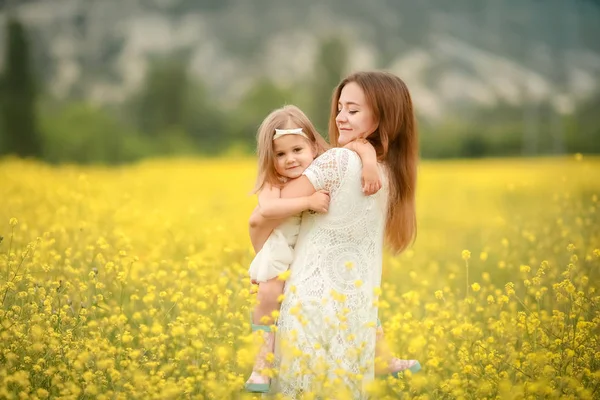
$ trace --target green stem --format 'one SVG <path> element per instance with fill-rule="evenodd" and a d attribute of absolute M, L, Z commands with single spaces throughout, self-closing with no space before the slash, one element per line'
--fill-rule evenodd
<path fill-rule="evenodd" d="M 14 234 L 14 225 L 11 229 L 11 234 L 7 256 L 7 274 L 6 279 L 7 283 L 9 282 L 10 272 L 10 256 L 12 249 L 12 245 Z"/>
<path fill-rule="evenodd" d="M 466 294 L 465 298 L 467 298 L 469 294 L 469 265 L 468 260 L 465 260 L 466 268 Z"/>

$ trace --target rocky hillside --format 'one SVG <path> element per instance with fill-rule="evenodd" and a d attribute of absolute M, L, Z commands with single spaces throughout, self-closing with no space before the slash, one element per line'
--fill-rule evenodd
<path fill-rule="evenodd" d="M 480 103 L 492 105 L 502 102 L 516 104 L 550 98 L 557 109 L 569 111 L 577 101 L 600 89 L 600 48 L 596 39 L 600 36 L 600 4 L 591 0 L 549 0 L 542 2 L 531 0 L 421 0 L 372 0 L 368 2 L 357 0 L 304 1 L 278 0 L 3 0 L 0 24 L 4 25 L 9 8 L 27 24 L 34 41 L 38 70 L 47 88 L 57 96 L 83 96 L 100 102 L 119 103 L 140 85 L 150 58 L 158 55 L 178 52 L 189 57 L 190 72 L 204 80 L 218 101 L 232 102 L 242 94 L 256 77 L 266 75 L 281 83 L 302 81 L 310 79 L 320 38 L 338 35 L 346 41 L 350 55 L 350 69 L 369 68 L 387 68 L 399 74 L 409 83 L 420 110 L 432 116 L 442 115 L 458 104 Z"/>

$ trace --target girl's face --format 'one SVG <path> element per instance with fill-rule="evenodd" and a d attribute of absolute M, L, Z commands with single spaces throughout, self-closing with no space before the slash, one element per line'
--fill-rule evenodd
<path fill-rule="evenodd" d="M 308 139 L 300 135 L 294 134 L 288 134 L 275 139 L 273 142 L 274 158 L 275 156 L 274 164 L 276 172 L 281 176 L 292 179 L 300 177 L 304 171 L 312 162 L 317 155 L 314 146 L 312 146 Z"/>
<path fill-rule="evenodd" d="M 336 123 L 339 134 L 338 142 L 341 147 L 352 141 L 358 138 L 365 138 L 375 131 L 378 125 L 371 108 L 367 103 L 364 92 L 356 82 L 350 82 L 343 87 L 338 103 L 338 114 L 336 118 Z"/>

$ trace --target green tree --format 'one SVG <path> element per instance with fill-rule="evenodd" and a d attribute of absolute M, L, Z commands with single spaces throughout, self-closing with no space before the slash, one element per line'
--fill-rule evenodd
<path fill-rule="evenodd" d="M 136 132 L 125 125 L 111 114 L 100 108 L 86 103 L 81 102 L 54 106 L 42 114 L 42 132 L 44 136 L 44 158 L 48 161 L 54 163 L 69 163 L 92 164 L 97 163 L 108 164 L 130 162 L 155 153 L 155 144 L 150 138 L 141 136 Z"/>
<path fill-rule="evenodd" d="M 209 97 L 208 91 L 203 83 L 197 79 L 190 79 L 185 103 L 183 131 L 186 132 L 193 144 L 202 154 L 209 155 L 214 155 L 220 153 L 231 144 L 231 138 L 225 122 L 227 119 L 220 107 Z"/>
<path fill-rule="evenodd" d="M 143 86 L 134 100 L 134 104 L 137 124 L 141 131 L 155 138 L 166 130 L 181 128 L 184 124 L 185 107 L 188 94 L 188 88 L 189 80 L 186 63 L 176 57 L 153 62 L 149 67 Z"/>
<path fill-rule="evenodd" d="M 217 154 L 227 145 L 228 138 L 224 126 L 224 118 L 221 111 L 208 98 L 207 91 L 202 82 L 189 76 L 185 59 L 173 56 L 153 62 L 149 69 L 144 83 L 140 91 L 133 99 L 134 112 L 137 128 L 152 139 L 158 146 L 163 148 L 165 154 L 189 153 L 198 150 L 205 154 Z"/>
<path fill-rule="evenodd" d="M 566 118 L 566 124 L 568 128 L 567 136 L 568 152 L 596 153 L 600 153 L 600 118 L 598 111 L 600 108 L 600 90 L 592 96 L 579 104 L 573 114 Z"/>
<path fill-rule="evenodd" d="M 290 90 L 280 87 L 266 77 L 258 80 L 255 84 L 245 95 L 240 102 L 235 119 L 231 121 L 232 140 L 238 144 L 250 149 L 254 149 L 256 144 L 256 136 L 257 130 L 264 118 L 273 110 L 281 107 L 286 104 L 295 104 L 295 101 Z"/>
<path fill-rule="evenodd" d="M 1 132 L 4 136 L 2 143 L 6 153 L 11 153 L 24 157 L 32 156 L 39 157 L 42 153 L 42 145 L 37 127 L 35 106 L 36 98 L 36 93 L 29 52 L 29 43 L 25 29 L 19 21 L 10 17 L 7 24 L 5 67 L 3 74 L 1 114 L 0 119 L 2 126 Z"/>
<path fill-rule="evenodd" d="M 331 101 L 332 92 L 342 78 L 346 71 L 348 54 L 345 44 L 341 39 L 335 37 L 321 41 L 319 52 L 316 60 L 315 71 L 313 106 L 313 123 L 320 132 L 327 132 Z"/>

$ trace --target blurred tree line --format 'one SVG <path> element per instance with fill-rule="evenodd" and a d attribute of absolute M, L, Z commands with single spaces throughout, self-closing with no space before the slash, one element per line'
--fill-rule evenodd
<path fill-rule="evenodd" d="M 202 82 L 192 78 L 188 71 L 188 61 L 185 54 L 173 54 L 152 60 L 143 84 L 136 94 L 119 107 L 100 107 L 81 100 L 60 101 L 50 98 L 35 78 L 26 31 L 18 20 L 10 18 L 7 24 L 5 64 L 0 81 L 0 155 L 15 154 L 24 157 L 36 157 L 50 162 L 101 163 L 124 163 L 151 156 L 188 155 L 216 156 L 226 154 L 244 155 L 254 153 L 256 130 L 263 118 L 272 110 L 284 104 L 297 104 L 309 115 L 319 130 L 326 136 L 331 93 L 346 71 L 348 55 L 344 42 L 337 38 L 322 38 L 312 80 L 297 86 L 283 87 L 266 77 L 255 82 L 236 105 L 226 107 L 213 102 Z M 467 117 L 433 122 L 420 117 L 422 157 L 428 158 L 471 157 L 533 155 L 569 152 L 600 153 L 600 126 L 597 111 L 600 107 L 600 93 L 585 104 L 580 104 L 573 114 L 559 115 L 550 104 L 537 104 L 536 121 L 540 132 L 553 132 L 557 123 L 561 125 L 562 136 L 559 142 L 548 139 L 551 135 L 531 137 L 526 136 L 528 117 L 525 108 L 506 104 L 488 109 L 473 109 Z"/>

